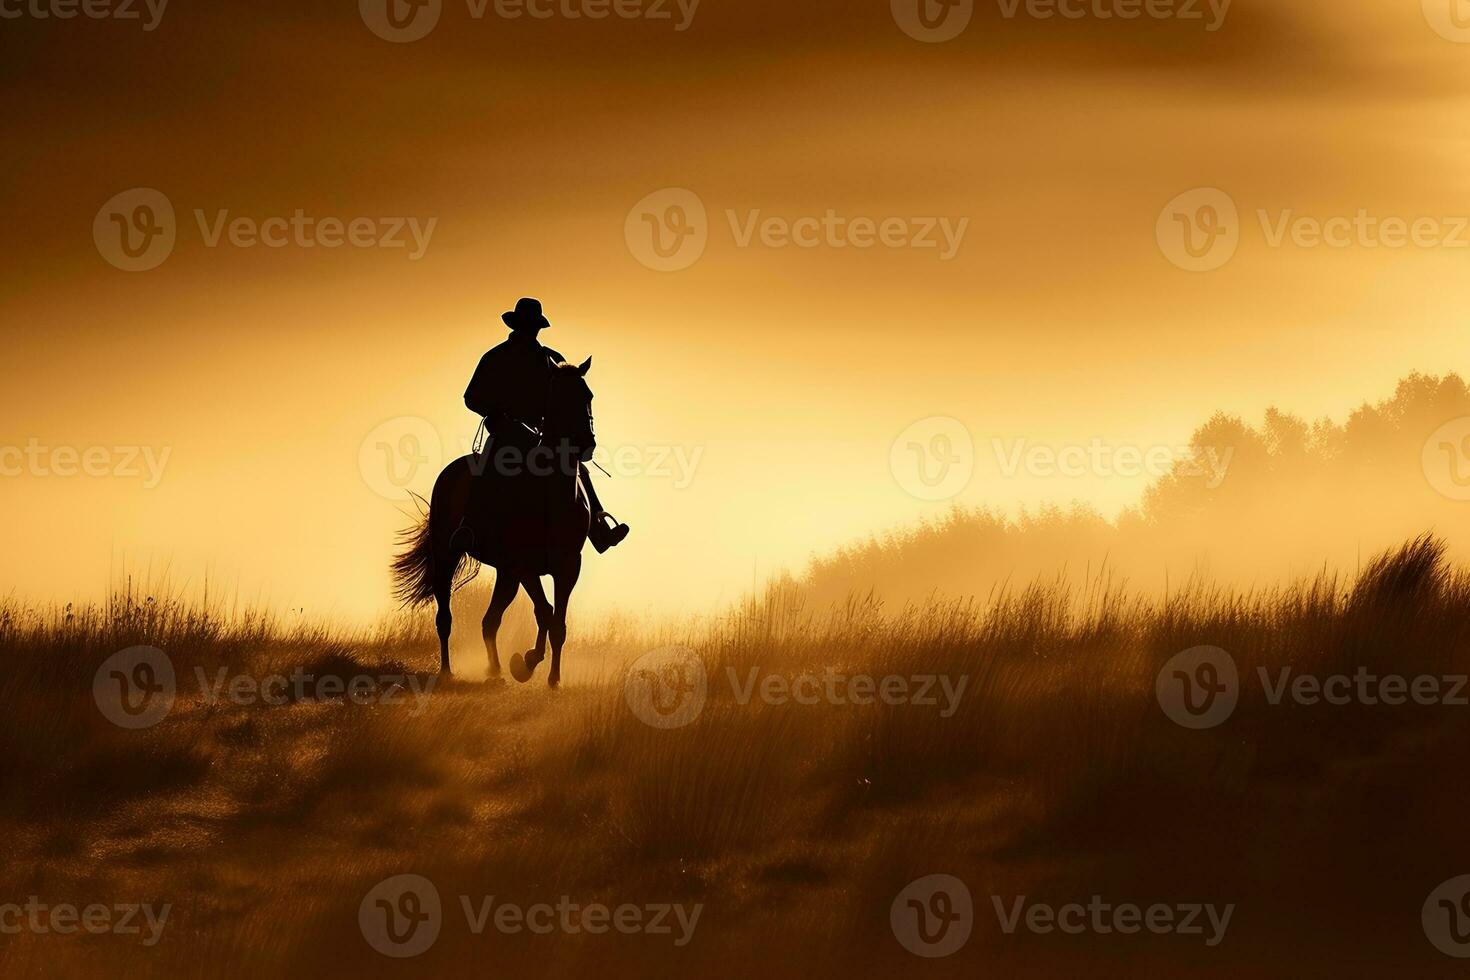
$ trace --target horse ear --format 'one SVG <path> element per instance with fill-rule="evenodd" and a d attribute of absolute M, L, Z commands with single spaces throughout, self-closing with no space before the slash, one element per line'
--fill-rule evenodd
<path fill-rule="evenodd" d="M 580 375 L 585 377 L 588 373 L 592 365 L 592 358 L 588 357 L 578 368 Z"/>

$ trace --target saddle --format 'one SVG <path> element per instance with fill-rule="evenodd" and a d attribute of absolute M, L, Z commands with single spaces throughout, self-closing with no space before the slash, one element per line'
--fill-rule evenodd
<path fill-rule="evenodd" d="M 511 555 L 530 563 L 550 570 L 550 510 L 546 481 L 532 470 L 532 452 L 542 445 L 542 432 L 524 421 L 504 419 L 489 433 L 480 450 L 471 456 L 470 497 L 461 533 L 470 535 L 459 540 L 475 558 L 493 565 Z"/>

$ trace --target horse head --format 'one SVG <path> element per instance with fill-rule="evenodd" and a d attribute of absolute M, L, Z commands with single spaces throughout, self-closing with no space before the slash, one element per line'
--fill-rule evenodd
<path fill-rule="evenodd" d="M 592 363 L 589 358 L 580 365 L 561 363 L 553 366 L 544 425 L 544 442 L 559 451 L 564 445 L 578 461 L 585 462 L 592 457 L 596 444 L 591 406 L 593 395 L 585 380 Z"/>

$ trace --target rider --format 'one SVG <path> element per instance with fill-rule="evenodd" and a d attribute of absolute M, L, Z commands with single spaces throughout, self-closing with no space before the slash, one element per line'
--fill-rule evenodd
<path fill-rule="evenodd" d="M 539 430 L 544 418 L 552 365 L 564 361 L 560 354 L 540 344 L 537 333 L 551 325 L 543 313 L 539 299 L 521 298 L 511 312 L 504 313 L 502 319 L 511 330 L 510 337 L 483 356 L 465 393 L 465 402 L 468 408 L 485 419 L 493 442 L 517 424 Z M 622 542 L 629 533 L 629 528 L 604 511 L 585 465 L 579 464 L 581 484 L 588 501 L 592 516 L 588 537 L 598 552 L 602 553 Z"/>

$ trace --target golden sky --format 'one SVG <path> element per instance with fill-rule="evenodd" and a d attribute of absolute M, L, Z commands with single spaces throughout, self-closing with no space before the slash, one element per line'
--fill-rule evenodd
<path fill-rule="evenodd" d="M 605 465 L 620 448 L 627 472 L 600 483 L 607 503 L 635 532 L 613 555 L 588 558 L 582 609 L 703 610 L 817 551 L 966 502 L 1008 507 L 1083 498 L 1111 512 L 1137 498 L 1144 476 L 1006 474 L 993 444 L 1178 446 L 1217 408 L 1257 419 L 1270 403 L 1312 418 L 1386 396 L 1406 372 L 1464 369 L 1470 349 L 1461 311 L 1470 297 L 1467 156 L 1470 44 L 1457 42 L 1449 4 L 1234 0 L 1212 32 L 1204 19 L 1099 17 L 1128 0 L 1087 0 L 1081 18 L 1043 17 L 991 0 L 952 41 L 925 44 L 902 31 L 887 0 L 706 0 L 669 18 L 568 18 L 594 0 L 557 0 L 547 18 L 509 18 L 449 0 L 422 40 L 389 43 L 349 4 L 169 4 L 155 20 L 36 17 L 51 0 L 5 1 L 0 26 L 5 210 L 0 446 L 46 451 L 0 479 L 0 503 L 11 517 L 0 553 L 0 590 L 42 600 L 97 596 L 121 567 L 160 569 L 315 613 L 366 616 L 388 605 L 386 563 L 403 505 L 384 496 L 378 443 L 432 431 L 448 456 L 475 432 L 460 395 L 480 354 L 504 337 L 498 315 L 522 295 L 540 296 L 555 326 L 542 339 L 577 361 L 588 355 Z M 890 466 L 893 442 L 916 421 L 954 418 L 975 444 L 974 475 L 952 499 L 919 500 Z M 1155 231 L 1167 203 L 1196 188 L 1219 188 L 1238 209 L 1236 253 L 1212 272 L 1180 269 Z M 93 236 L 107 202 L 132 188 L 156 188 L 175 211 L 173 250 L 149 272 L 114 268 Z M 378 232 L 411 217 L 428 240 L 402 248 L 211 242 L 222 211 L 257 225 L 300 213 L 314 221 L 368 219 Z M 668 187 L 690 191 L 702 207 L 704 252 L 684 269 L 660 272 L 639 259 L 642 212 L 668 218 Z M 1340 248 L 1272 234 L 1283 220 L 1353 218 L 1434 220 L 1442 243 L 1392 247 L 1358 230 Z M 758 230 L 761 220 L 827 219 L 843 227 L 799 248 Z M 938 248 L 852 244 L 863 222 L 888 220 L 902 242 L 932 225 Z M 108 450 L 109 475 L 67 475 L 61 447 Z M 169 454 L 159 481 L 128 474 L 122 446 Z M 409 486 L 426 493 L 436 467 L 421 465 Z"/>

